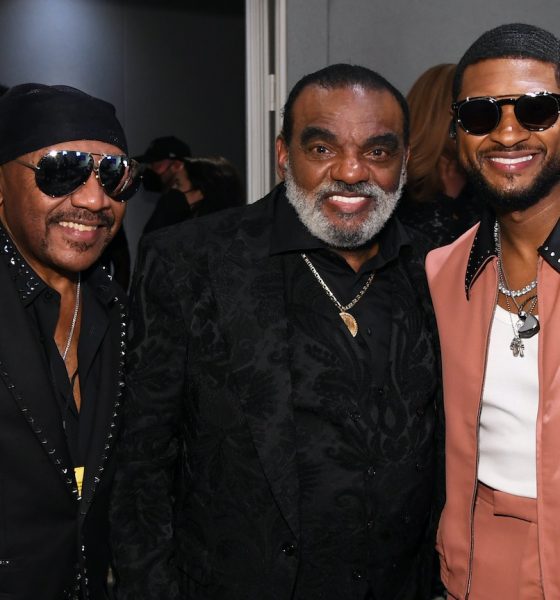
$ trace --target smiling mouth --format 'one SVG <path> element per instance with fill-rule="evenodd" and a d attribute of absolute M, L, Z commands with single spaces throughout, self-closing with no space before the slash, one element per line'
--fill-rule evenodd
<path fill-rule="evenodd" d="M 531 154 L 525 156 L 513 158 L 497 157 L 490 157 L 489 160 L 495 162 L 506 165 L 514 165 L 522 163 L 531 161 L 535 155 Z"/>
<path fill-rule="evenodd" d="M 72 229 L 80 231 L 94 231 L 98 229 L 98 225 L 88 225 L 81 223 L 65 221 L 60 221 L 58 224 L 63 227 Z"/>
<path fill-rule="evenodd" d="M 358 204 L 367 200 L 369 200 L 369 196 L 355 196 L 347 197 L 349 196 L 332 195 L 328 199 L 335 202 L 341 202 L 347 204 Z"/>

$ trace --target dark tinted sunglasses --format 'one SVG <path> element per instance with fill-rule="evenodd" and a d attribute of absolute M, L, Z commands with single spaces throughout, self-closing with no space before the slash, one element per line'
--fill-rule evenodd
<path fill-rule="evenodd" d="M 530 131 L 542 131 L 551 127 L 557 121 L 560 109 L 560 95 L 548 92 L 526 93 L 518 97 L 502 98 L 498 99 L 493 97 L 472 97 L 452 104 L 452 109 L 456 120 L 467 133 L 474 135 L 486 135 L 497 127 L 502 118 L 502 105 L 513 105 L 516 118 L 523 127 Z"/>
<path fill-rule="evenodd" d="M 138 189 L 141 180 L 139 163 L 125 155 L 109 155 L 70 150 L 53 150 L 41 158 L 36 165 L 18 159 L 14 161 L 35 171 L 36 186 L 44 193 L 54 198 L 66 196 L 77 190 L 80 186 L 86 183 L 93 171 L 99 183 L 107 195 L 114 199 L 122 202 L 130 199 Z M 94 157 L 101 157 L 96 166 Z"/>

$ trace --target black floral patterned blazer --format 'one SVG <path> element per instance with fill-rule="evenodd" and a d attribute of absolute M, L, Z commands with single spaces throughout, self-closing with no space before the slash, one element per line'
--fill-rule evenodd
<path fill-rule="evenodd" d="M 145 239 L 140 251 L 132 300 L 128 355 L 127 395 L 113 499 L 112 520 L 119 600 L 219 600 L 290 600 L 298 568 L 299 517 L 294 418 L 290 401 L 291 383 L 281 257 L 269 255 L 270 227 L 274 202 L 284 193 L 281 185 L 261 201 L 242 209 L 236 209 L 160 231 Z M 438 506 L 434 498 L 434 395 L 420 399 L 414 391 L 410 395 L 410 420 L 417 419 L 422 404 L 427 404 L 428 434 L 419 441 L 414 465 L 428 466 L 427 471 L 401 467 L 379 513 L 384 520 L 394 512 L 394 504 L 402 501 L 424 513 L 410 539 L 423 539 L 422 551 L 431 557 Z M 379 539 L 381 552 L 388 556 L 416 554 L 406 543 L 408 534 L 391 543 Z M 400 356 L 410 356 L 424 340 L 400 340 Z M 387 586 L 402 584 L 400 571 L 392 566 Z M 413 267 L 424 282 L 421 258 Z M 415 371 L 419 377 L 426 376 L 419 364 Z M 429 380 L 430 390 L 438 384 Z"/>

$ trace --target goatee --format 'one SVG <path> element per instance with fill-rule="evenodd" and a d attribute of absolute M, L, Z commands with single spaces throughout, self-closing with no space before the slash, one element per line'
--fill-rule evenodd
<path fill-rule="evenodd" d="M 463 165 L 476 194 L 494 209 L 504 211 L 523 211 L 536 204 L 550 193 L 554 186 L 560 182 L 560 157 L 547 161 L 533 182 L 527 188 L 516 190 L 500 189 L 490 185 L 483 176 L 481 170 L 471 164 Z M 511 175 L 512 180 L 516 175 Z"/>

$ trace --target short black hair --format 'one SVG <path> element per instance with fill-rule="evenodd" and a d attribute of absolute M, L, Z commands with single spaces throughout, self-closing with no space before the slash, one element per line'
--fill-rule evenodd
<path fill-rule="evenodd" d="M 461 89 L 464 73 L 468 66 L 487 59 L 510 58 L 533 59 L 555 65 L 557 81 L 560 85 L 560 41 L 551 33 L 541 28 L 532 25 L 520 23 L 512 23 L 499 26 L 482 34 L 469 48 L 458 63 L 453 84 L 453 101 L 457 100 Z"/>
<path fill-rule="evenodd" d="M 362 66 L 340 63 L 329 66 L 305 76 L 296 83 L 290 92 L 283 110 L 283 123 L 281 135 L 288 146 L 291 141 L 293 130 L 293 105 L 305 88 L 315 85 L 328 89 L 346 88 L 357 85 L 369 90 L 382 91 L 388 91 L 397 101 L 401 108 L 403 116 L 403 136 L 405 147 L 409 142 L 409 111 L 407 102 L 403 94 L 382 76 L 374 71 Z"/>

